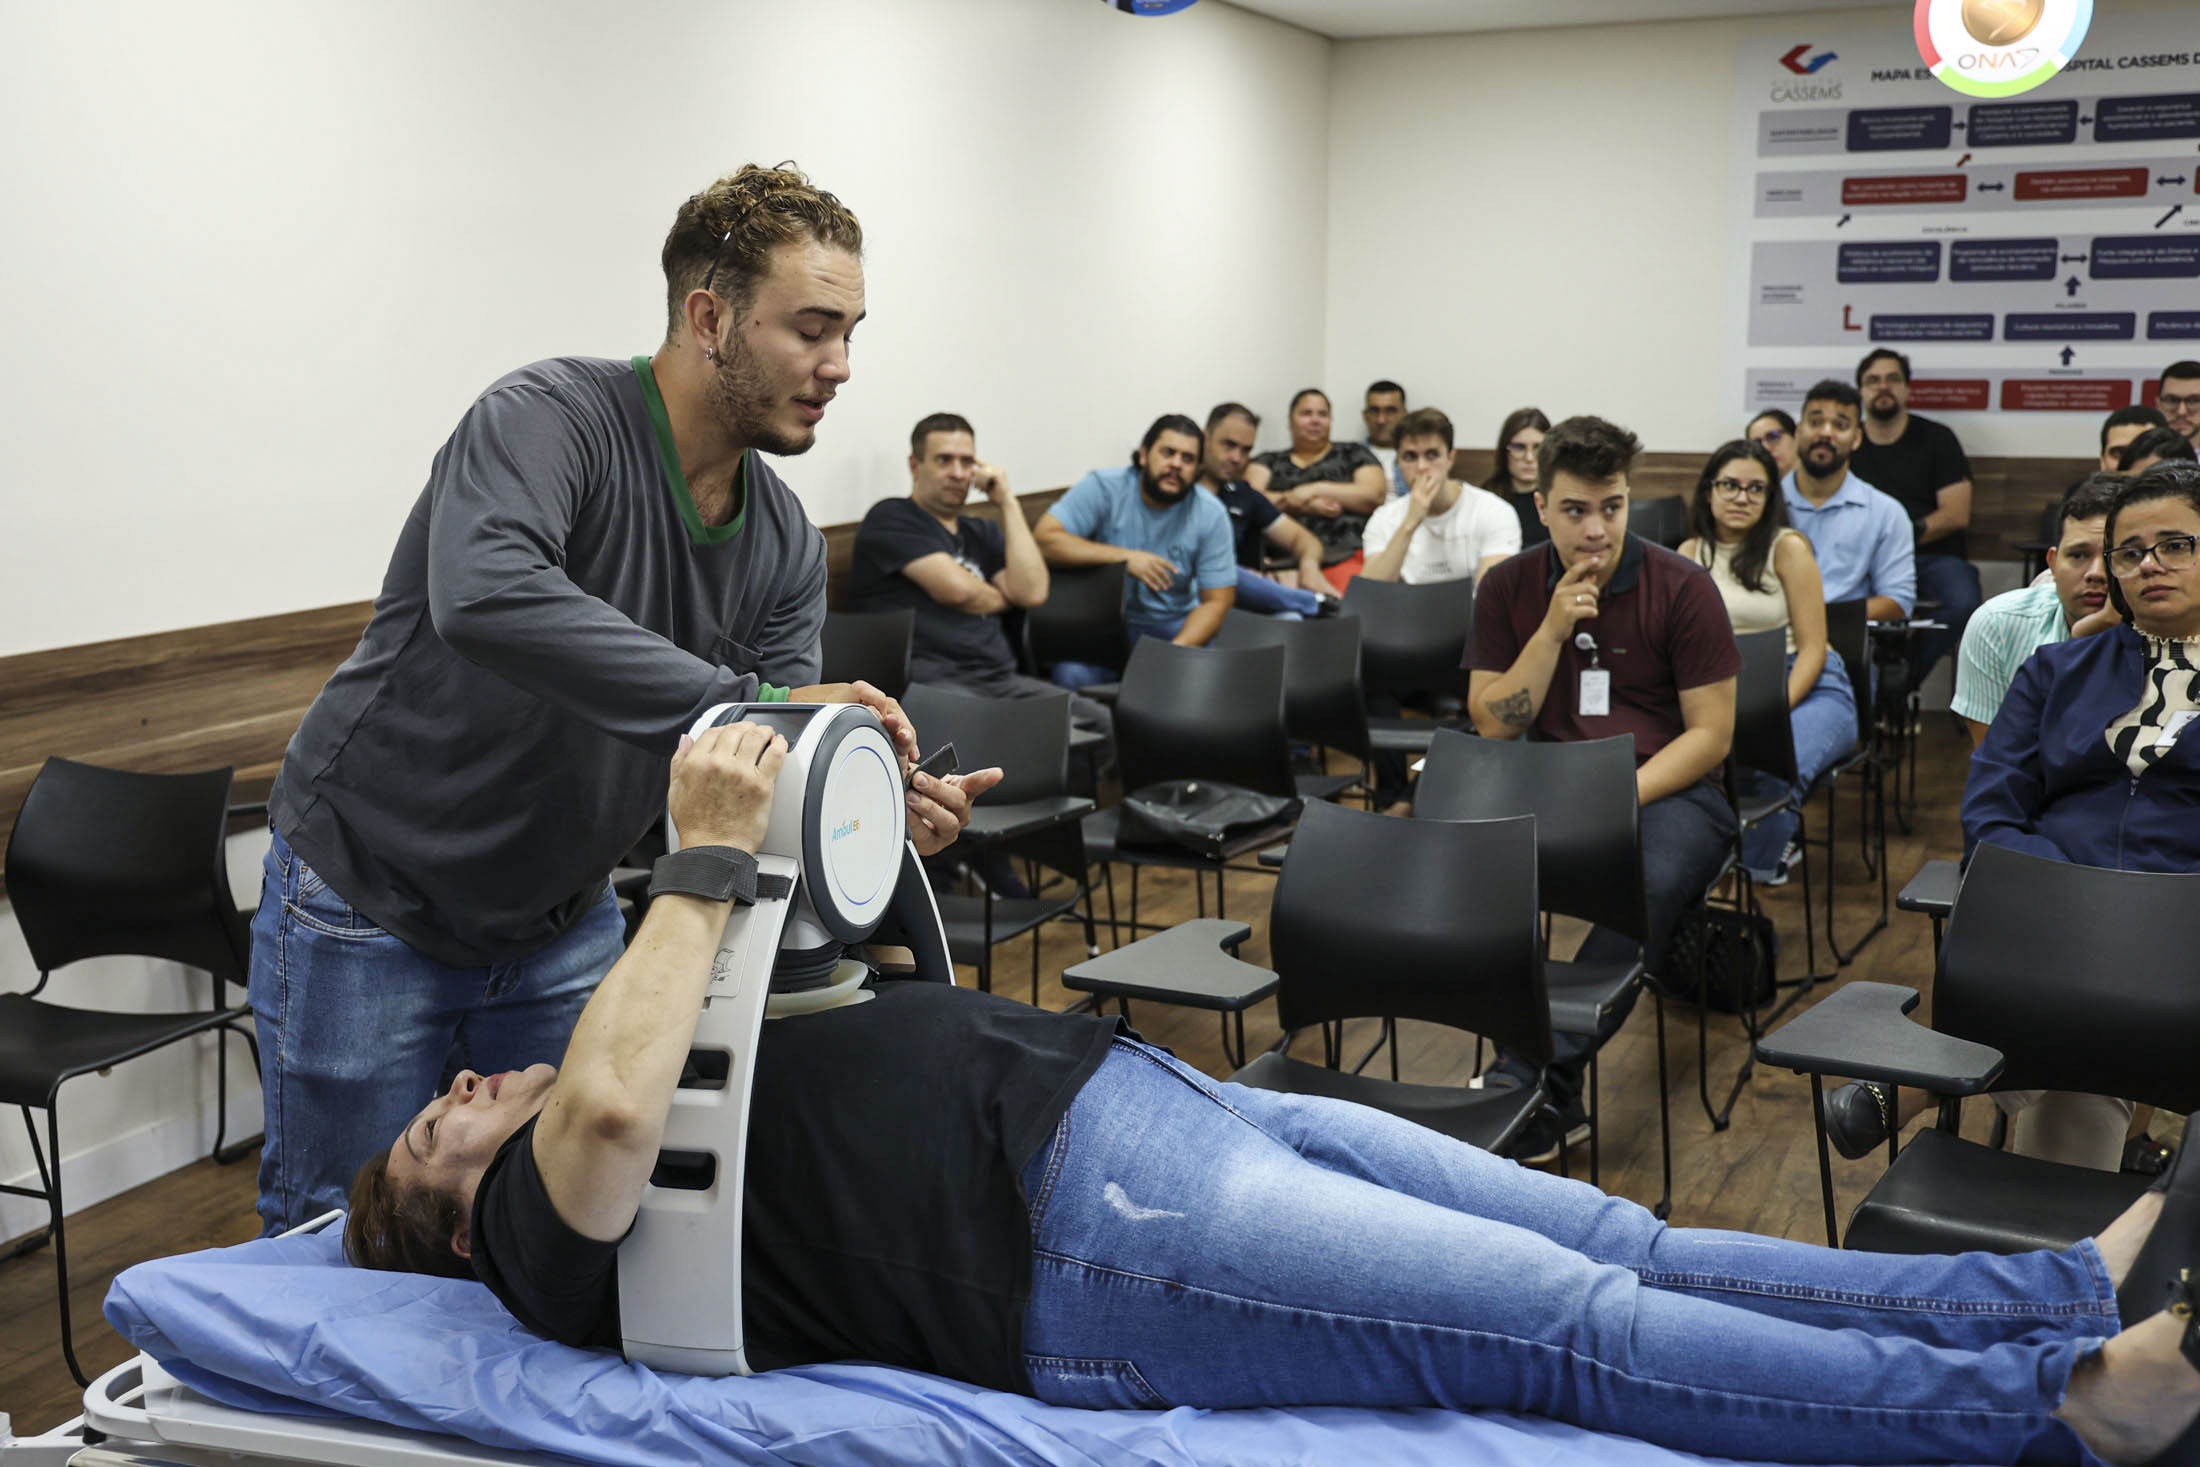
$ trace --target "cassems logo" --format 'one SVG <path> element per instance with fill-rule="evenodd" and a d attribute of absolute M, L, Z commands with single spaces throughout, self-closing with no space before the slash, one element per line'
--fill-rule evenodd
<path fill-rule="evenodd" d="M 2089 29 L 2094 0 L 1915 0 L 1914 29 L 1919 52 L 1934 76 L 1953 90 L 1975 97 L 2000 98 L 2031 91 L 2059 73 L 2079 50 Z"/>
<path fill-rule="evenodd" d="M 830 840 L 837 841 L 858 832 L 861 827 L 860 818 L 852 818 L 835 825 L 830 832 Z"/>
<path fill-rule="evenodd" d="M 1769 94 L 1773 102 L 1820 102 L 1841 100 L 1842 90 L 1840 81 L 1813 80 L 1797 81 L 1783 78 L 1775 80 Z M 1778 65 L 1795 78 L 1812 78 L 1837 59 L 1839 54 L 1828 49 L 1811 55 L 1812 47 L 1808 42 L 1795 45 L 1777 58 Z"/>

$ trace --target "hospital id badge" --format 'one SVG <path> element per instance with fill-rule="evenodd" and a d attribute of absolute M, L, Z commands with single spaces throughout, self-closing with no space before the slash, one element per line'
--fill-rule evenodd
<path fill-rule="evenodd" d="M 1586 717 L 1602 717 L 1610 715 L 1610 673 L 1607 669 L 1592 667 L 1581 671 L 1577 707 L 1580 715 Z"/>
<path fill-rule="evenodd" d="M 2200 711 L 2185 709 L 2173 713 L 2158 736 L 2156 743 L 2157 750 L 2166 751 L 2174 745 L 2188 724 L 2200 715 Z"/>

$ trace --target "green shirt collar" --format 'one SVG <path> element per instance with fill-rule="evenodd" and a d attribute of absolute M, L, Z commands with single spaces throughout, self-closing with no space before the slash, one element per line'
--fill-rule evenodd
<path fill-rule="evenodd" d="M 740 533 L 745 523 L 748 494 L 746 481 L 749 457 L 745 449 L 736 470 L 740 507 L 731 521 L 723 526 L 707 526 L 702 523 L 682 468 L 665 405 L 657 385 L 649 355 L 635 355 L 631 360 L 657 439 L 660 461 L 668 487 L 692 543 L 699 545 L 716 545 L 730 540 Z"/>

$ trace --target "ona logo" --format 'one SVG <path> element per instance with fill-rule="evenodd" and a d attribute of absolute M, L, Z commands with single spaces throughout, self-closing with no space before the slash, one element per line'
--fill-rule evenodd
<path fill-rule="evenodd" d="M 2081 46 L 2090 24 L 2094 0 L 1915 0 L 1914 31 L 1920 53 L 1934 76 L 1951 88 L 1970 96 L 1994 98 L 2011 96 L 2035 89 L 2059 73 Z"/>
<path fill-rule="evenodd" d="M 859 831 L 861 827 L 860 818 L 851 818 L 834 826 L 830 833 L 830 839 L 837 841 Z"/>

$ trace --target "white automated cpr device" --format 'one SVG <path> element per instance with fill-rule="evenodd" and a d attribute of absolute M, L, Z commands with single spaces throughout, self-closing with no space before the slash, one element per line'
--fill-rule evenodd
<path fill-rule="evenodd" d="M 953 982 L 945 937 L 920 861 L 906 837 L 903 775 L 892 741 L 875 714 L 859 704 L 723 704 L 703 714 L 690 732 L 745 720 L 781 733 L 789 748 L 775 788 L 770 824 L 757 855 L 760 888 L 754 905 L 734 906 L 713 969 L 690 1059 L 668 1119 L 659 1160 L 618 1258 L 621 1323 L 626 1357 L 656 1368 L 708 1376 L 752 1373 L 744 1353 L 741 1283 L 742 1196 L 748 1111 L 757 1045 L 770 1042 L 765 1021 L 867 999 L 870 969 L 849 950 L 872 939 L 910 949 L 917 979 Z M 668 819 L 670 849 L 681 848 Z"/>

